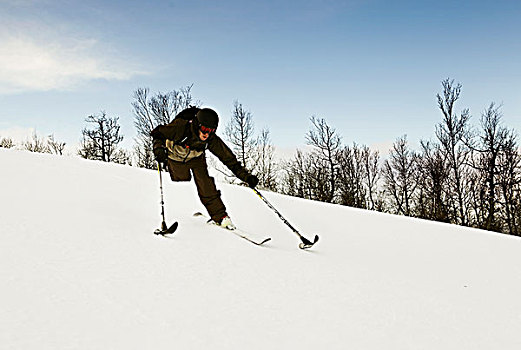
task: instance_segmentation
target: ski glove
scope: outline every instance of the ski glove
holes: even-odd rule
[[[164,147],[155,147],[153,150],[154,155],[157,162],[166,164],[168,160],[168,158],[167,149]]]
[[[246,181],[251,188],[255,188],[259,182],[259,179],[254,175],[249,175],[246,179]]]

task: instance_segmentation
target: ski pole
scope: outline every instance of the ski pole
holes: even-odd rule
[[[163,235],[173,233],[177,228],[178,224],[176,221],[172,226],[168,227],[165,221],[164,200],[163,190],[162,179],[162,171],[160,162],[157,162],[158,166],[157,165],[159,176],[160,181],[161,205],[161,210],[162,220],[161,229],[157,229],[154,233]]]
[[[301,239],[302,243],[298,244],[301,249],[306,249],[310,248],[317,242],[319,238],[318,235],[315,235],[313,243],[300,234],[298,230],[293,227],[271,203],[255,188],[251,188],[263,201],[269,208],[273,210],[284,223]]]
[[[162,182],[162,176],[161,171],[162,171],[160,162],[158,162],[158,170],[160,181],[160,186],[161,200],[160,205],[161,203],[161,210],[162,219],[161,230],[163,231],[167,230],[167,226],[165,221],[164,204],[164,198]]]

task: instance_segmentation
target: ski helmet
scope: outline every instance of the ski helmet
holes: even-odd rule
[[[204,126],[211,129],[217,129],[219,118],[218,119],[218,114],[213,110],[209,108],[203,108],[197,112],[196,117],[199,124],[200,125]]]

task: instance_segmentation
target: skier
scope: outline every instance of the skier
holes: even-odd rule
[[[195,107],[191,107],[195,114],[195,118],[191,119],[175,118],[170,124],[157,126],[151,133],[153,140],[153,152],[158,163],[167,165],[172,181],[190,181],[193,174],[199,197],[201,202],[206,208],[213,222],[222,227],[232,230],[237,229],[226,212],[226,208],[221,198],[221,193],[216,187],[214,179],[209,175],[206,161],[205,150],[207,149],[211,152],[226,166],[230,169],[237,178],[247,183],[251,188],[255,188],[259,181],[257,177],[244,168],[230,149],[215,132],[218,126],[219,119],[217,113],[209,108],[200,109]]]

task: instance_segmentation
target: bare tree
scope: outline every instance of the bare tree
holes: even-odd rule
[[[134,151],[136,163],[135,164],[137,167],[150,169],[155,167],[155,158],[153,152],[151,151],[153,148],[153,140],[150,138],[147,139],[143,138],[134,145]]]
[[[340,201],[340,204],[360,208],[367,208],[367,203],[366,199],[367,193],[367,189],[364,185],[364,181],[367,177],[363,151],[364,150],[355,144],[352,147],[346,146],[343,149],[336,153],[336,161],[338,165],[338,189]]]
[[[230,121],[226,124],[225,134],[239,160],[247,169],[254,169],[254,163],[253,152],[256,146],[256,141],[254,138],[254,131],[253,116],[250,111],[246,110],[241,103],[235,101],[232,115]]]
[[[330,193],[328,173],[328,169],[326,165],[322,163],[322,160],[318,158],[316,154],[310,153],[305,153],[298,149],[295,157],[291,160],[283,163],[282,170],[282,179],[280,189],[284,194],[300,197],[302,198],[326,202],[330,200],[329,193]]]
[[[316,189],[324,192],[317,192],[323,202],[333,202],[337,191],[337,171],[338,165],[336,159],[337,153],[340,149],[341,145],[341,137],[337,134],[335,129],[328,125],[325,119],[312,116],[310,119],[312,124],[312,128],[306,135],[307,144],[314,148],[312,155],[315,161],[311,170],[311,176],[313,176],[315,181]],[[326,183],[321,183],[325,181]]]
[[[256,166],[256,174],[258,177],[260,186],[273,191],[277,191],[277,164],[274,158],[275,156],[275,148],[272,144],[269,134],[269,130],[266,128],[261,131],[261,134],[256,142],[256,148],[253,156]]]
[[[60,142],[55,140],[54,135],[53,136],[52,134],[48,136],[47,142],[50,152],[51,153],[59,155],[63,155],[63,154],[66,144],[65,142]]]
[[[521,156],[516,134],[510,132],[504,144],[503,150],[500,155],[499,160],[499,168],[500,170],[498,183],[501,189],[502,199],[502,210],[505,223],[505,231],[512,235],[521,235],[521,229],[520,225],[521,221]]]
[[[150,133],[156,126],[167,124],[181,111],[191,105],[200,105],[200,101],[194,101],[191,92],[193,84],[179,90],[175,90],[165,93],[161,93],[151,96],[148,88],[138,88],[134,93],[134,102],[132,102],[134,117],[134,124],[137,130],[136,145],[134,149],[136,154],[137,162],[137,166],[151,169],[156,166],[155,159],[153,155],[152,144],[150,140]]]
[[[123,136],[120,133],[120,126],[118,122],[119,118],[107,118],[106,113],[101,111],[101,115],[91,115],[86,118],[87,123],[93,124],[93,129],[84,128],[82,131],[82,143],[78,154],[84,158],[109,162],[126,163],[126,156],[117,148],[119,143],[123,140]]]
[[[132,166],[133,164],[133,154],[130,152],[124,149],[117,149],[111,161],[115,163],[122,164],[126,164]]]
[[[309,199],[314,199],[311,188],[309,176],[308,172],[311,166],[310,161],[308,156],[304,154],[301,150],[297,150],[295,157],[292,160],[284,162],[282,166],[282,176],[281,185],[278,189],[284,194]]]
[[[476,211],[477,223],[480,228],[496,231],[501,231],[501,223],[498,217],[499,198],[500,186],[499,188],[500,164],[501,156],[507,146],[513,147],[515,137],[513,132],[502,125],[502,114],[499,108],[493,103],[484,111],[481,117],[481,131],[478,145],[470,144],[472,150],[475,154],[473,158],[473,167],[478,173],[475,179],[477,180],[474,187],[474,191],[479,191],[479,195],[473,196],[479,202],[474,205]]]
[[[383,211],[384,200],[383,200],[381,191],[379,191],[379,182],[381,174],[379,165],[380,157],[378,151],[372,151],[365,145],[362,149],[362,159],[365,172],[365,183],[367,190],[368,201],[367,208],[373,210]]]
[[[51,153],[51,151],[48,144],[45,139],[40,137],[34,132],[31,139],[24,142],[23,146],[25,150],[38,153]]]
[[[1,138],[0,141],[0,148],[11,148],[15,147],[15,144],[12,138],[7,137],[5,138]]]
[[[418,204],[417,215],[421,218],[445,222],[450,222],[449,214],[447,209],[448,205],[446,199],[446,195],[448,190],[449,164],[445,157],[444,153],[439,144],[434,144],[430,142],[421,141],[421,148],[422,152],[417,156],[418,174]]]
[[[417,186],[416,175],[416,155],[408,146],[407,137],[403,136],[393,144],[393,148],[390,153],[389,159],[384,162],[383,172],[386,190],[393,202],[396,214],[402,214],[408,216],[412,216],[412,209],[414,194]]]
[[[454,85],[454,80],[447,79],[442,82],[443,90],[442,95],[437,94],[438,106],[442,112],[443,116],[443,121],[436,126],[436,135],[440,143],[446,159],[448,160],[450,169],[449,178],[449,187],[447,193],[450,197],[451,207],[455,223],[466,225],[468,224],[468,171],[469,151],[464,142],[468,137],[468,124],[470,117],[469,109],[464,109],[458,117],[454,109],[455,103],[459,99],[461,91],[461,84]]]

